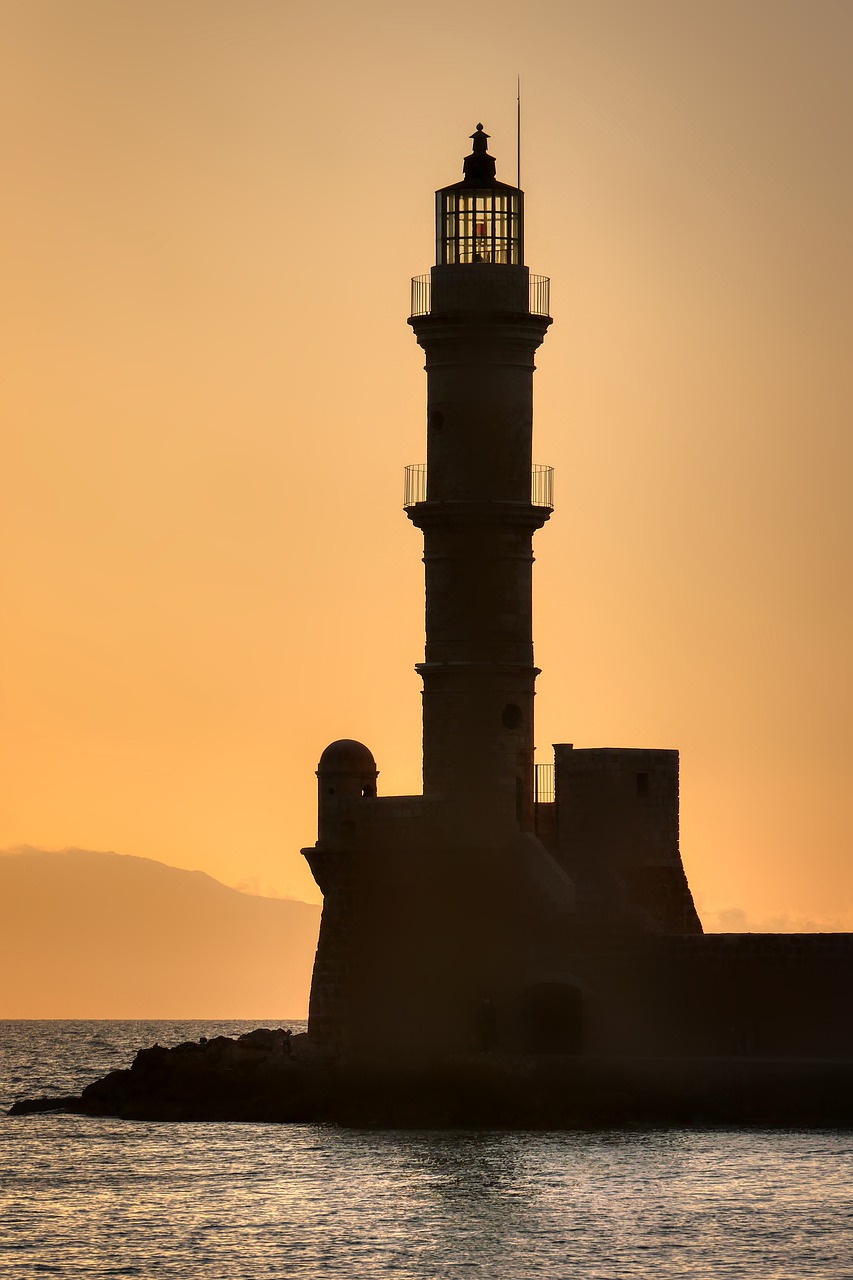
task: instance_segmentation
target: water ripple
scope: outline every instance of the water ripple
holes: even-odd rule
[[[619,1280],[712,1277],[716,1280],[847,1280],[853,1273],[853,1134],[828,1132],[698,1131],[535,1133],[347,1131],[321,1126],[137,1123],[54,1115],[7,1119],[0,1123],[0,1264],[10,1280],[34,1276],[247,1280],[275,1277],[301,1280]],[[32,1071],[48,1072],[30,1092],[43,1092],[50,1078],[60,1093],[79,1087],[81,1072],[126,1065],[136,1048],[152,1042],[173,1043],[245,1024],[89,1024],[2,1024],[3,1093],[14,1079],[33,1082]]]

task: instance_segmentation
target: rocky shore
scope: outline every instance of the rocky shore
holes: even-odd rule
[[[731,1058],[725,1059],[614,1059],[571,1057],[512,1058],[480,1053],[439,1062],[337,1061],[313,1045],[307,1035],[260,1028],[235,1039],[220,1037],[166,1048],[156,1045],[138,1052],[130,1068],[113,1072],[87,1086],[80,1096],[22,1099],[11,1106],[10,1116],[62,1111],[89,1116],[164,1121],[322,1122],[356,1126],[419,1127],[577,1128],[632,1125],[700,1125],[853,1127],[853,1062],[835,1060]]]
[[[79,1097],[39,1098],[15,1102],[8,1114],[15,1115],[52,1110],[62,1110],[90,1116],[109,1116],[141,1120],[230,1120],[282,1122],[317,1119],[324,1111],[330,1087],[329,1075],[302,1035],[295,1036],[285,1030],[258,1029],[234,1039],[223,1036],[184,1043],[170,1049],[158,1045],[138,1051],[129,1069],[115,1070],[87,1086]]]

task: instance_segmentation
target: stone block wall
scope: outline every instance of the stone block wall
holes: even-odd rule
[[[662,1053],[703,1055],[824,1058],[853,1057],[853,934],[718,934],[699,937],[658,937],[643,964],[648,1035]]]
[[[555,815],[554,853],[579,888],[579,904],[596,913],[630,909],[645,913],[648,927],[674,933],[701,933],[701,927],[683,869],[678,838],[678,752],[673,750],[607,748],[575,750],[571,744],[555,745]]]

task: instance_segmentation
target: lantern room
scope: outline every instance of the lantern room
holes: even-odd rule
[[[436,265],[447,266],[480,263],[518,266],[523,264],[523,193],[517,188],[497,181],[495,177],[496,161],[488,152],[488,136],[484,131],[479,123],[472,139],[472,152],[463,162],[463,180],[436,192]]]

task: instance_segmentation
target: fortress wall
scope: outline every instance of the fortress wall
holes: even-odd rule
[[[543,980],[572,982],[582,992],[582,1054],[594,1056],[702,1058],[707,1057],[853,1059],[853,935],[641,935],[589,927],[569,930],[560,960]]]

